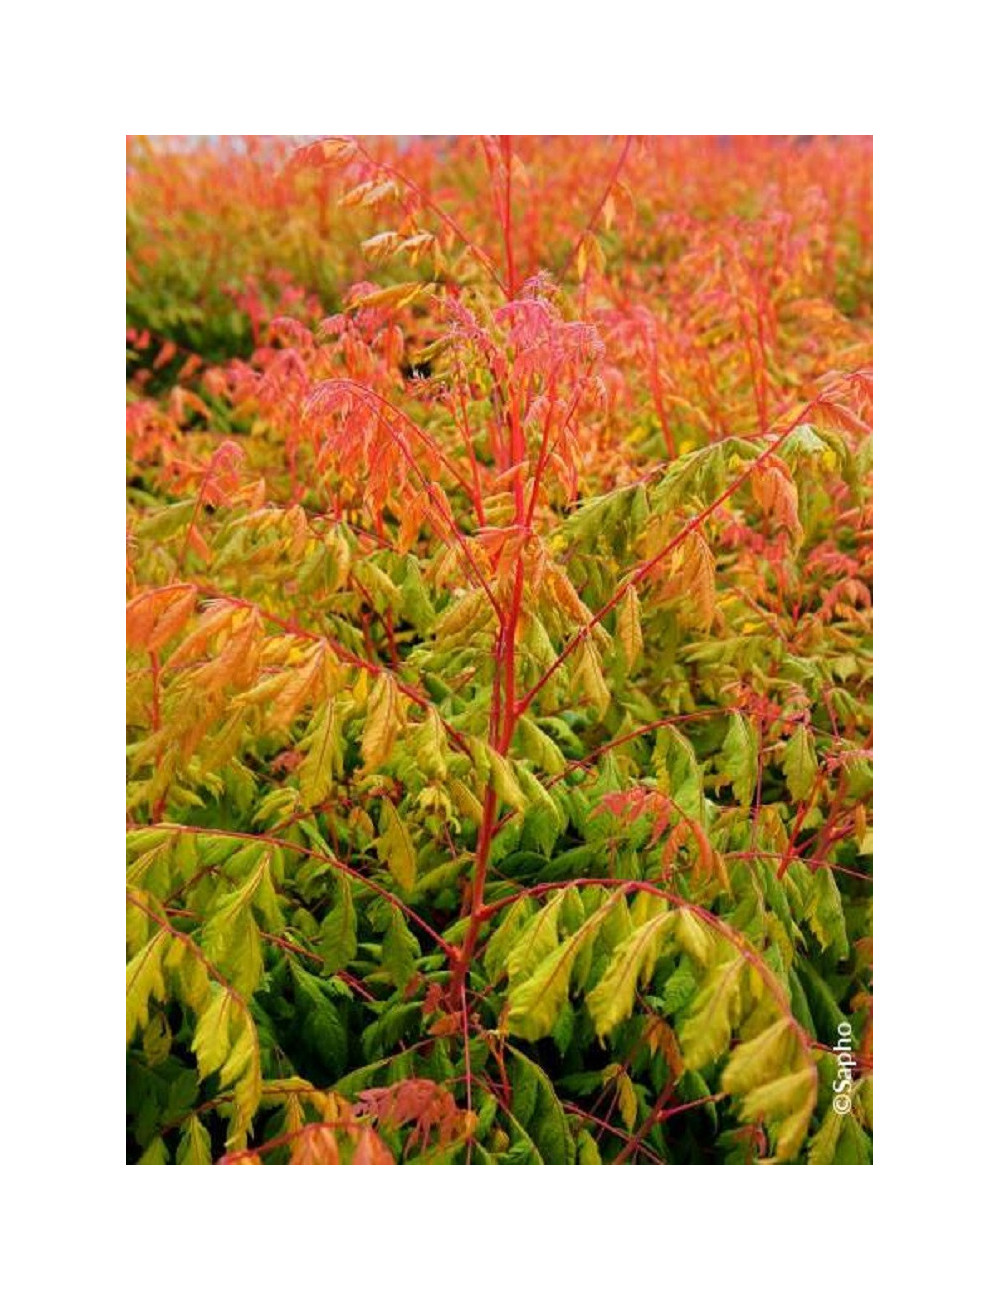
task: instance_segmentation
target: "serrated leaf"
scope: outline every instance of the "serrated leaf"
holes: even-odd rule
[[[603,668],[599,652],[592,636],[588,635],[579,647],[577,668],[573,676],[571,686],[581,685],[588,701],[596,707],[598,718],[603,718],[611,702],[611,694],[604,677]]]
[[[639,598],[634,585],[629,585],[621,604],[618,617],[618,632],[627,668],[631,671],[642,654],[643,642]]]
[[[212,1165],[211,1143],[208,1131],[197,1115],[192,1115],[183,1123],[181,1136],[178,1146],[176,1164],[181,1165]]]
[[[162,1137],[156,1136],[137,1161],[137,1165],[165,1165],[169,1163],[169,1151]]]
[[[673,918],[673,935],[678,947],[699,965],[704,966],[709,963],[713,949],[713,940],[712,935],[706,924],[693,912],[688,908],[683,908],[672,914]]]
[[[558,928],[559,914],[564,900],[562,892],[558,892],[526,926],[511,948],[506,961],[508,976],[512,984],[536,968],[543,959],[557,947],[559,939]]]
[[[408,830],[391,801],[386,797],[382,802],[382,821],[383,833],[375,842],[377,851],[398,885],[407,893],[414,888],[416,881],[417,856]]]
[[[582,1165],[602,1165],[599,1147],[590,1134],[583,1129],[579,1134],[577,1140],[577,1164]]]
[[[841,896],[832,869],[820,866],[813,874],[813,889],[806,913],[806,920],[823,949],[831,948],[835,957],[839,960],[845,959],[850,951]]]
[[[503,919],[489,940],[483,955],[483,964],[490,982],[495,981],[524,928],[532,905],[528,899],[519,896],[506,910]]]
[[[191,1046],[197,1058],[199,1078],[203,1079],[215,1071],[221,1068],[229,1052],[230,1044],[229,1024],[232,1007],[231,995],[217,986],[213,986],[208,1004],[198,1019]]]
[[[776,1125],[775,1161],[785,1161],[794,1157],[805,1139],[816,1100],[817,1084],[815,1068],[810,1063],[807,1067],[757,1087],[744,1096],[740,1114],[745,1120],[763,1122]]]
[[[665,983],[660,995],[660,1002],[663,1014],[669,1016],[684,1008],[691,1000],[698,988],[698,980],[689,958],[685,957]]]
[[[690,741],[673,724],[658,730],[653,756],[653,766],[657,773],[659,788],[670,797],[685,816],[701,822],[704,817],[704,796],[702,770]]]
[[[223,903],[214,909],[203,929],[202,944],[206,955],[240,993],[251,994],[259,985],[263,967],[263,959],[259,929],[253,916],[251,905],[258,888],[267,872],[266,847],[258,850],[261,860],[253,875],[240,889],[225,896]]]
[[[616,1073],[616,1089],[618,1108],[627,1131],[632,1132],[636,1123],[638,1108],[638,1100],[634,1084],[627,1073],[623,1070]]]
[[[387,673],[380,673],[368,697],[361,747],[365,773],[369,773],[383,764],[390,757],[400,724],[398,692],[395,682]]]
[[[841,1165],[866,1165],[872,1163],[872,1141],[850,1111],[843,1119],[843,1123],[832,1164]]]
[[[508,1001],[508,1025],[511,1032],[530,1041],[535,1041],[550,1033],[560,1012],[568,1001],[571,975],[580,941],[579,933],[566,940],[544,958],[534,971],[513,988]]]
[[[790,794],[795,799],[800,801],[806,798],[811,791],[818,769],[811,733],[805,726],[800,724],[786,744],[783,762],[783,769]]]
[[[350,882],[344,875],[338,875],[330,908],[322,922],[316,946],[323,958],[324,973],[334,974],[344,969],[355,957],[357,950],[357,923]]]
[[[126,965],[126,1041],[130,1043],[136,1031],[145,1027],[149,1018],[149,999],[152,997],[162,1001],[165,997],[165,987],[162,964],[169,939],[168,931],[159,929],[153,936]]]
[[[783,1073],[797,1041],[791,1024],[782,1018],[753,1038],[739,1044],[732,1054],[721,1077],[722,1090],[736,1094],[746,1093]]]
[[[413,734],[412,741],[414,754],[421,767],[422,775],[429,780],[443,780],[447,775],[447,735],[440,717],[435,709],[429,709],[426,718]]]
[[[740,713],[732,713],[721,755],[721,769],[732,783],[734,795],[743,807],[748,807],[754,795],[757,779],[757,748],[755,736],[745,718]]]
[[[603,1039],[620,1023],[631,1014],[635,998],[637,983],[645,970],[647,979],[651,972],[650,966],[657,958],[673,918],[671,913],[663,913],[648,921],[615,948],[612,958],[601,979],[587,997],[586,1002],[599,1037]]]
[[[312,808],[326,800],[333,786],[334,775],[343,776],[343,744],[339,717],[333,700],[329,699],[321,706],[301,747],[307,754],[298,770],[300,791],[305,805]]]
[[[587,943],[601,927],[616,907],[621,906],[629,917],[622,895],[616,894],[585,919],[580,918],[576,931],[546,955],[537,966],[525,968],[526,974],[511,989],[508,1002],[508,1024],[511,1032],[533,1042],[550,1033],[560,1013],[568,1002],[571,978],[576,960]],[[567,891],[568,898],[560,898],[565,913],[571,913],[575,890]],[[509,969],[514,955],[513,951],[507,965]],[[540,920],[546,915],[547,909],[536,920]],[[582,906],[577,899],[577,904],[582,914]]]
[[[526,716],[522,716],[517,723],[517,736],[522,750],[527,757],[550,775],[559,775],[566,766],[566,762],[558,746],[539,726]]]
[[[416,959],[420,951],[419,944],[407,927],[402,915],[397,909],[393,907],[382,943],[382,962],[398,988],[403,988],[409,983],[416,971]]]
[[[518,811],[524,810],[526,801],[516,778],[515,771],[510,761],[498,753],[492,746],[487,746],[487,756],[492,782],[499,801]]]
[[[687,1069],[697,1071],[719,1058],[728,1048],[732,1034],[733,1022],[738,1013],[740,998],[739,983],[744,961],[740,955],[714,968],[708,982],[702,989],[691,1006],[689,1014],[680,1027],[678,1036]]]
[[[347,1064],[348,1052],[347,1030],[329,995],[328,986],[321,980],[303,970],[295,963],[289,962],[295,990],[295,1004],[302,1038],[310,1050],[333,1076],[339,1075]]]
[[[828,1165],[835,1163],[835,1155],[843,1123],[844,1117],[831,1107],[809,1145],[808,1164]]]
[[[572,1164],[572,1140],[567,1119],[550,1079],[538,1065],[509,1043],[506,1050],[511,1059],[509,1076],[513,1091],[512,1106],[515,1116],[532,1139],[546,1165]]]

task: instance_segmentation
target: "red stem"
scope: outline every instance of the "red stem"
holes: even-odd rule
[[[502,221],[507,271],[507,288],[506,293],[508,300],[512,300],[515,293],[515,278],[512,242],[511,209],[511,170],[512,152],[510,136],[501,136],[501,144],[504,160],[505,178],[504,208]]]

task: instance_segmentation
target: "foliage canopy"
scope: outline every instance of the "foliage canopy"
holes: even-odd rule
[[[128,143],[127,1063],[129,1160],[145,1163],[867,1163],[871,1158],[871,141],[497,138],[434,140],[224,141],[211,149],[136,138]]]

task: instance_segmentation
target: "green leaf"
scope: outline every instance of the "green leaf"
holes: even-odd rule
[[[835,1163],[835,1155],[843,1123],[844,1117],[831,1107],[809,1145],[808,1164],[829,1165]]]
[[[820,867],[813,874],[813,889],[806,913],[806,920],[823,949],[832,948],[834,956],[839,960],[845,959],[850,952],[842,901],[832,870],[827,867]]]
[[[599,1037],[603,1039],[620,1023],[631,1015],[639,978],[650,979],[652,968],[661,951],[666,933],[674,918],[674,914],[662,913],[648,921],[615,948],[612,958],[601,979],[588,996],[586,1002]]]
[[[689,817],[700,821],[704,819],[705,807],[702,771],[691,742],[674,726],[670,725],[658,730],[652,761],[657,775],[659,789],[670,796],[682,813]]]
[[[512,949],[523,932],[533,905],[529,899],[520,896],[506,909],[503,919],[489,940],[483,955],[483,964],[490,982],[495,981],[506,963]]]
[[[419,564],[414,556],[407,556],[406,573],[401,587],[402,599],[402,611],[405,617],[417,630],[423,636],[428,634],[436,621],[437,616],[421,574]]]
[[[566,819],[548,791],[524,763],[518,763],[516,767],[518,778],[528,800],[521,841],[526,849],[538,849],[547,857],[553,850],[560,834],[565,829]]]
[[[416,959],[420,952],[419,944],[408,929],[401,913],[394,907],[391,911],[388,925],[382,943],[382,962],[398,989],[403,988],[409,983],[416,971]]]
[[[837,1146],[833,1163],[839,1165],[867,1165],[872,1163],[872,1142],[853,1115],[849,1112],[843,1119],[843,1123]]]
[[[534,1041],[550,1033],[561,1010],[568,1000],[571,974],[581,939],[579,931],[545,957],[532,974],[516,985],[510,995],[508,1005],[508,1024],[511,1032],[530,1041]]]
[[[146,541],[163,541],[175,535],[192,521],[196,507],[195,499],[172,504],[146,516],[135,528],[135,535]]]
[[[740,713],[732,713],[721,755],[721,770],[732,783],[735,796],[743,807],[748,807],[753,799],[757,780],[757,746],[755,736],[750,726]]]
[[[690,959],[685,956],[663,986],[659,1001],[662,1014],[669,1016],[684,1008],[691,1000],[698,988],[698,979]]]
[[[506,963],[509,979],[513,983],[537,968],[540,962],[555,949],[558,943],[558,920],[563,901],[563,892],[557,892],[555,896],[525,927],[510,950]]]
[[[228,1057],[220,1070],[220,1083],[223,1088],[233,1086],[233,1106],[227,1141],[228,1148],[241,1145],[260,1102],[262,1086],[259,1046],[255,1025],[247,1008],[240,1008],[235,1037]]]
[[[161,1001],[165,999],[165,986],[162,967],[162,962],[170,936],[166,930],[159,929],[153,936],[126,965],[126,1042],[130,1042],[137,1030],[145,1028],[149,1018],[149,999],[153,997]]]
[[[415,886],[417,864],[416,853],[407,828],[390,799],[384,798],[382,802],[382,825],[383,833],[375,842],[380,857],[384,861],[397,884],[407,893]]]
[[[508,1044],[507,1051],[510,1057],[509,1078],[512,1088],[512,1108],[514,1115],[532,1139],[546,1165],[571,1164],[573,1147],[568,1121],[549,1078],[540,1067],[512,1045]]]
[[[192,1042],[192,1048],[197,1058],[199,1078],[204,1079],[213,1072],[221,1068],[230,1051],[230,1020],[232,1005],[231,995],[216,985],[212,989],[208,1003],[198,1020]]]
[[[266,848],[261,848],[257,851],[262,859],[253,875],[241,888],[225,896],[224,902],[212,912],[203,930],[203,947],[206,955],[240,993],[251,994],[259,985],[263,968],[263,960],[259,930],[252,914],[251,903],[267,871]]]
[[[564,830],[566,823],[566,819],[550,793],[525,763],[520,762],[514,765],[518,780],[526,797],[529,811],[543,810],[557,831]]]
[[[522,716],[517,723],[517,737],[521,751],[533,762],[549,775],[559,775],[566,766],[566,761],[556,743],[534,722],[526,716]]]
[[[506,804],[518,811],[524,810],[526,800],[518,784],[512,764],[489,745],[487,755],[493,786],[497,794],[499,803]]]
[[[673,914],[673,933],[678,946],[700,967],[709,964],[713,949],[713,938],[708,926],[690,908],[682,908]]]
[[[183,1124],[181,1137],[178,1147],[176,1164],[181,1165],[212,1165],[211,1143],[208,1131],[197,1115],[191,1115]]]
[[[424,722],[413,731],[412,740],[414,755],[421,768],[421,773],[425,780],[444,780],[448,774],[447,765],[448,743],[447,734],[440,716],[435,709],[429,708]]]
[[[801,723],[786,744],[783,762],[783,769],[790,794],[796,801],[804,800],[811,792],[818,769],[812,737],[809,730]]]
[[[747,1093],[784,1072],[797,1042],[793,1028],[787,1020],[781,1019],[750,1040],[742,1043],[734,1050],[721,1077],[722,1090],[736,1094]]]
[[[321,925],[317,943],[318,949],[323,958],[323,973],[334,974],[344,969],[355,958],[357,950],[357,923],[350,882],[344,875],[338,873],[331,906]]]
[[[816,1070],[811,1062],[808,1066],[755,1088],[744,1097],[740,1114],[745,1121],[778,1122],[775,1159],[780,1161],[790,1159],[796,1154],[804,1140],[815,1104],[817,1088]]]
[[[307,755],[298,770],[300,792],[305,805],[312,807],[325,801],[332,790],[335,770],[338,777],[343,775],[343,744],[340,719],[333,699],[328,699],[319,709],[301,746]]]
[[[601,1165],[602,1163],[598,1146],[591,1135],[585,1130],[581,1130],[577,1140],[577,1164],[582,1165]]]
[[[295,1005],[302,1038],[310,1050],[334,1076],[339,1075],[346,1066],[348,1057],[348,1043],[346,1027],[330,999],[328,987],[323,981],[303,970],[295,963],[289,961],[295,992]]]
[[[165,1165],[169,1163],[169,1151],[162,1137],[156,1136],[138,1159],[138,1165]]]
[[[549,1034],[569,998],[570,981],[577,958],[591,936],[598,931],[617,906],[625,906],[621,893],[616,894],[580,923],[576,932],[547,954],[535,968],[523,967],[524,975],[512,988],[508,1002],[508,1023],[510,1031],[533,1042]],[[569,891],[566,911],[571,910],[576,891]],[[521,947],[520,943],[508,960],[508,968]],[[576,903],[582,914],[582,907],[577,896]],[[547,907],[537,920],[544,918]]]
[[[696,998],[690,1009],[690,1013],[681,1026],[678,1037],[687,1070],[700,1070],[721,1056],[729,1047],[734,1021],[738,1017],[740,1005],[740,978],[744,962],[742,955],[737,957],[714,968],[708,981]]]

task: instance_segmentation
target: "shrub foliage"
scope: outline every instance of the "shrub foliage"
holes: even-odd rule
[[[871,1159],[871,142],[854,140],[498,139],[225,141],[210,148],[133,138],[128,145],[127,1063],[129,1160],[145,1163],[865,1163]]]

